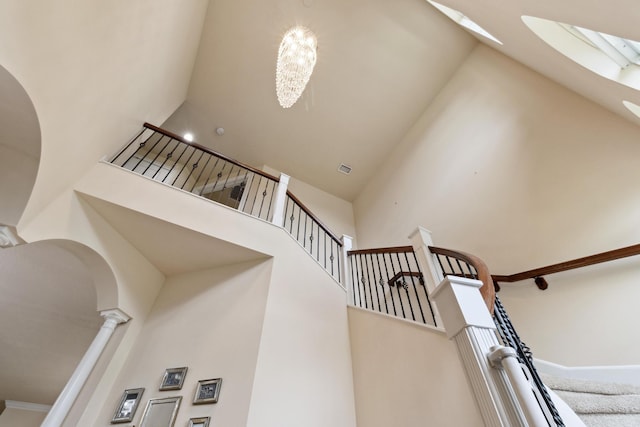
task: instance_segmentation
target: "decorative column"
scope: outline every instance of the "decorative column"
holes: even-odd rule
[[[276,225],[281,227],[283,226],[285,210],[286,195],[289,181],[290,177],[288,175],[281,173],[275,197],[273,214],[271,222]]]
[[[42,424],[41,427],[59,427],[67,416],[73,404],[77,398],[82,388],[96,364],[98,359],[109,341],[117,325],[128,322],[130,317],[118,309],[100,311],[100,315],[105,318],[104,323],[61,393],[58,397]]]
[[[351,283],[352,277],[350,271],[350,267],[348,264],[348,251],[352,250],[353,242],[353,237],[346,235],[342,235],[341,240],[342,244],[342,248],[340,261],[343,267],[342,270],[342,285],[347,291],[347,295],[353,295],[349,290],[349,284]],[[352,300],[348,297],[348,301]]]
[[[536,426],[541,425],[528,423],[504,370],[492,368],[487,355],[492,351],[492,347],[499,345],[494,322],[478,290],[482,285],[481,281],[453,276],[449,276],[436,288],[432,295],[440,310],[440,314],[448,337],[453,340],[456,344],[481,413],[486,426],[503,426],[507,427],[526,426]]]

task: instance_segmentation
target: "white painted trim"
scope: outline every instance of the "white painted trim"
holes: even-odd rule
[[[4,400],[6,408],[22,410],[37,412],[47,413],[51,409],[52,405],[48,405],[26,402],[10,400]]]
[[[348,307],[356,310],[365,312],[386,317],[393,320],[398,321],[425,328],[431,331],[435,332],[439,334],[446,335],[446,331],[442,327],[438,327],[431,325],[407,319],[390,314],[384,313],[377,311],[357,306],[349,302]]]
[[[590,380],[604,382],[610,382],[640,386],[640,365],[623,365],[601,366],[591,366],[571,367],[562,365],[539,359],[534,359],[535,366],[540,373],[566,378]]]

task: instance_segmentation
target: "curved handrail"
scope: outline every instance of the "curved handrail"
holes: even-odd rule
[[[638,255],[640,255],[640,244],[634,245],[593,255],[575,259],[543,267],[509,275],[492,275],[494,282],[512,283],[528,279],[535,279],[538,286],[541,290],[546,289],[548,285],[542,276],[589,266],[601,263]]]
[[[429,246],[429,250],[434,254],[453,258],[464,262],[474,267],[476,271],[476,279],[481,281],[483,284],[480,290],[482,296],[489,311],[493,314],[495,302],[495,290],[492,277],[487,266],[482,259],[474,255],[459,251],[439,247]]]
[[[319,227],[323,229],[329,236],[333,240],[337,243],[338,246],[342,247],[342,243],[340,239],[315,215],[292,193],[288,189],[286,195],[291,198],[305,213],[317,223]]]
[[[279,178],[271,175],[263,171],[242,163],[216,151],[213,150],[196,143],[191,142],[176,134],[146,122],[142,125],[146,128],[174,139],[193,147],[206,152],[245,169],[274,181],[279,182]]]

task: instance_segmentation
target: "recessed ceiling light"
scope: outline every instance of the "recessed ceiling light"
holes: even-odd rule
[[[340,164],[337,170],[342,173],[347,175],[351,173],[352,169],[352,167],[348,165],[344,164]]]
[[[194,139],[194,135],[192,133],[188,132],[183,135],[183,136],[186,141],[192,142]]]
[[[225,131],[225,129],[221,127],[219,127],[215,129],[216,134],[220,136],[224,135]]]
[[[503,43],[479,25],[475,22],[459,11],[453,9],[431,0],[427,0],[430,4],[437,8],[437,9],[455,22],[464,27],[472,31],[501,45],[504,44]]]

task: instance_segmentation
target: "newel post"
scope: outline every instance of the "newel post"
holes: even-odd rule
[[[284,222],[285,207],[287,190],[290,177],[288,175],[281,173],[278,185],[276,191],[274,203],[274,209],[272,219],[272,223],[278,226],[282,227]]]
[[[497,337],[495,324],[479,291],[482,281],[448,275],[438,286],[432,294],[440,310],[441,318],[448,337],[455,342],[484,421],[486,426],[532,427],[547,426],[546,421],[542,424],[539,417],[533,417],[528,413],[531,408],[522,399],[535,399],[531,389],[528,395],[514,388],[507,372],[497,365],[497,355],[491,355],[496,349],[501,347]]]
[[[349,288],[349,284],[351,281],[351,277],[350,267],[348,261],[348,252],[352,249],[353,245],[353,237],[346,235],[342,235],[341,239],[342,245],[341,255],[340,262],[342,265],[342,274],[341,281],[342,285],[347,291],[347,295],[350,295]],[[348,296],[348,302],[350,299]]]

